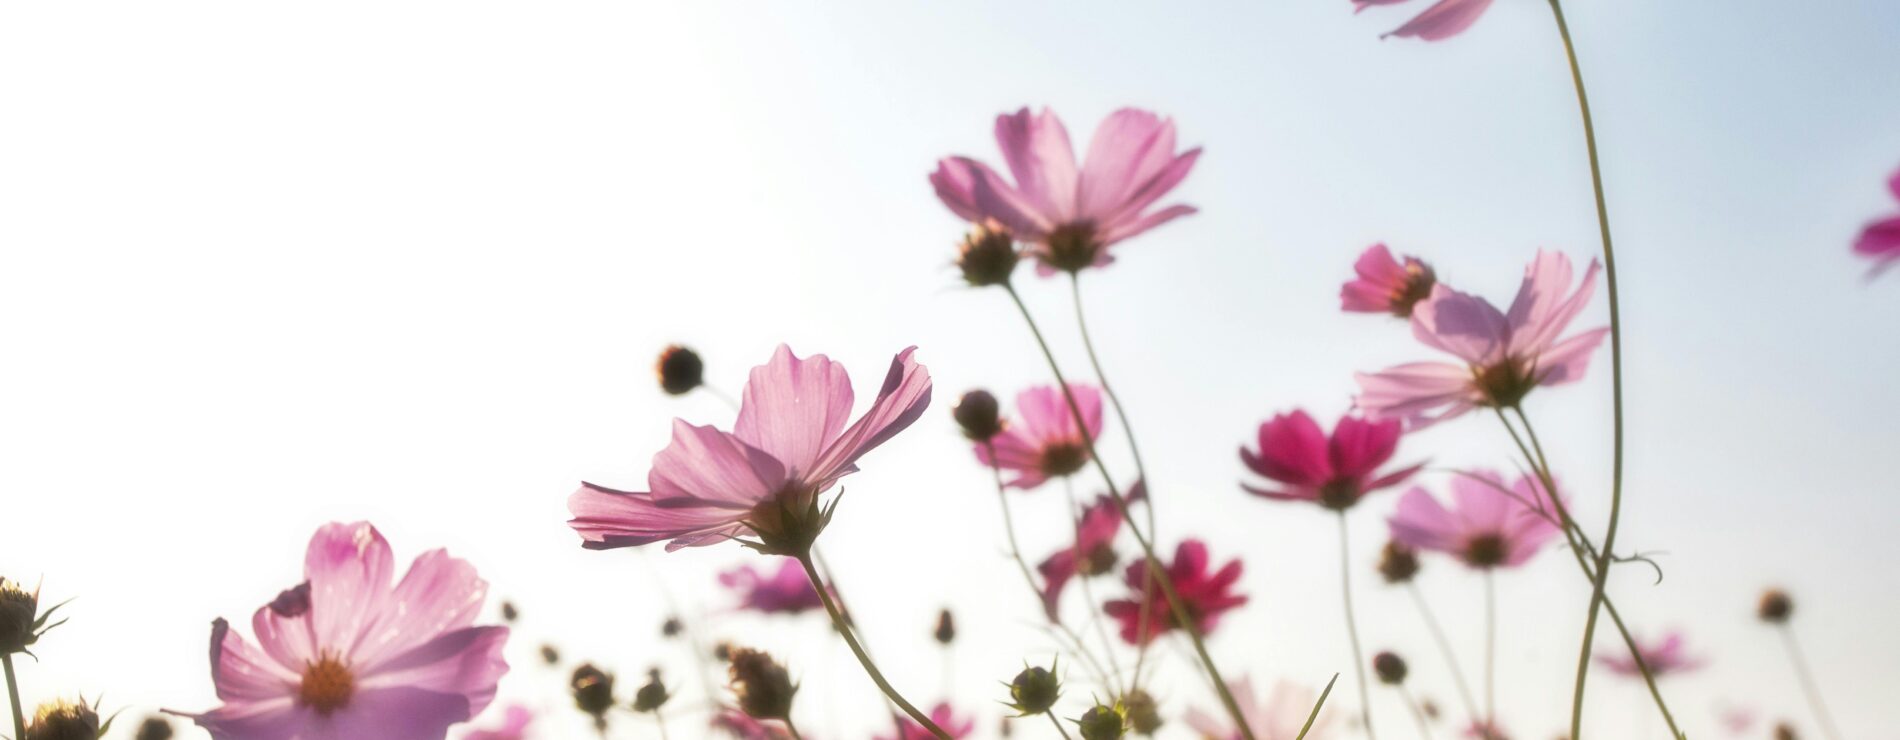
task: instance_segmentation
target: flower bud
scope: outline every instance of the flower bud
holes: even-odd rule
[[[1006,229],[993,222],[978,225],[969,232],[958,246],[956,263],[968,285],[975,287],[1007,284],[1020,258],[1012,237]]]
[[[663,622],[661,630],[663,637],[670,638],[676,637],[682,633],[685,628],[681,619],[677,617],[669,617]]]
[[[502,619],[506,622],[512,623],[518,620],[520,615],[518,609],[514,603],[510,601],[503,601],[500,607]]]
[[[1773,733],[1774,740],[1798,740],[1798,735],[1791,724],[1783,721],[1775,726]]]
[[[974,441],[985,442],[993,438],[1002,431],[1002,423],[1000,418],[999,403],[993,395],[986,391],[980,389],[968,391],[961,396],[952,409],[952,415],[967,437]]]
[[[690,392],[703,384],[704,365],[699,355],[692,350],[680,345],[669,345],[661,353],[656,364],[656,372],[662,389],[667,393],[673,395],[680,395]]]
[[[1008,705],[1015,709],[1023,716],[1042,714],[1050,710],[1058,700],[1061,692],[1060,683],[1056,675],[1049,670],[1041,667],[1027,667],[1010,682],[1009,689],[1011,701]]]
[[[657,711],[670,697],[661,680],[659,668],[652,668],[648,674],[648,681],[637,690],[633,706],[635,711],[645,713]]]
[[[1409,582],[1419,571],[1419,561],[1415,550],[1397,541],[1388,541],[1382,551],[1378,567],[1379,571],[1387,583],[1394,584]]]
[[[551,644],[544,644],[539,648],[540,656],[546,665],[553,666],[560,664],[561,657],[558,649]]]
[[[139,727],[135,735],[135,740],[171,740],[175,737],[175,733],[169,722],[161,716],[151,716],[144,720]]]
[[[1761,620],[1773,624],[1784,624],[1791,618],[1793,607],[1792,600],[1788,594],[1778,589],[1770,589],[1763,594],[1758,605],[1758,615]]]
[[[616,703],[614,696],[614,676],[601,670],[590,664],[584,664],[575,669],[570,682],[570,686],[577,708],[594,718],[597,727],[605,727],[606,714]]]
[[[57,700],[41,704],[38,708],[24,735],[25,740],[97,740],[100,732],[100,719],[94,709],[84,704]]]
[[[933,634],[934,639],[941,644],[947,646],[954,641],[956,633],[953,617],[949,609],[945,608],[940,610]]]
[[[0,654],[9,654],[22,651],[34,642],[38,594],[26,592],[15,583],[0,577]]]
[[[1372,662],[1374,670],[1380,681],[1390,685],[1397,685],[1403,683],[1408,673],[1407,665],[1401,657],[1391,651],[1382,651],[1375,655]]]
[[[1152,736],[1163,723],[1155,699],[1143,689],[1134,689],[1121,699],[1120,703],[1126,711],[1130,729],[1139,735]]]
[[[1079,733],[1084,740],[1120,740],[1126,733],[1126,718],[1121,708],[1104,705],[1098,705],[1085,712],[1076,722],[1079,728]]]
[[[791,682],[787,670],[767,653],[749,648],[733,648],[729,668],[730,685],[736,696],[739,709],[755,719],[788,719],[797,686]]]

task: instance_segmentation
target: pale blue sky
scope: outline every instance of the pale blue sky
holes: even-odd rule
[[[1536,247],[1589,259],[1598,245],[1572,91],[1545,3],[1501,0],[1468,34],[1440,45],[1377,39],[1417,7],[1352,12],[1346,0],[1257,3],[653,3],[345,2],[290,6],[235,2],[12,4],[0,8],[0,321],[5,573],[80,599],[23,677],[31,698],[85,689],[113,706],[202,708],[214,701],[203,650],[212,617],[241,618],[295,579],[304,539],[324,520],[371,518],[404,557],[448,545],[528,611],[503,698],[559,707],[558,677],[534,666],[532,647],[545,638],[634,676],[654,661],[690,678],[677,653],[651,639],[664,610],[652,586],[655,565],[678,594],[718,608],[710,573],[750,558],[736,548],[640,556],[582,552],[561,520],[575,480],[637,486],[673,415],[725,424],[730,413],[710,398],[664,399],[647,382],[652,352],[669,340],[698,345],[728,391],[780,341],[842,360],[867,384],[909,343],[938,378],[939,409],[864,463],[826,545],[872,642],[900,685],[934,701],[942,672],[926,632],[937,607],[954,603],[966,635],[952,674],[959,695],[993,730],[995,683],[1047,649],[1001,551],[994,495],[946,418],[953,394],[979,384],[1007,394],[1045,374],[1001,295],[963,291],[946,263],[961,226],[934,201],[924,176],[947,153],[996,159],[990,120],[1021,105],[1056,107],[1079,142],[1116,106],[1165,112],[1207,153],[1177,195],[1203,211],[1125,244],[1120,262],[1085,284],[1103,356],[1130,406],[1155,478],[1165,542],[1193,534],[1246,561],[1252,603],[1214,638],[1229,672],[1315,683],[1349,667],[1338,619],[1333,528],[1322,513],[1245,498],[1234,449],[1272,412],[1300,405],[1329,416],[1346,408],[1352,373],[1428,356],[1397,323],[1336,312],[1336,291],[1357,252],[1378,239],[1432,261],[1446,280],[1504,302]],[[1718,737],[1716,705],[1758,702],[1767,717],[1807,720],[1779,648],[1749,617],[1758,589],[1784,583],[1801,599],[1798,625],[1849,737],[1880,737],[1900,674],[1893,468],[1900,274],[1869,284],[1847,246],[1864,221],[1895,209],[1883,182],[1900,162],[1900,4],[1577,0],[1570,11],[1598,113],[1624,286],[1629,412],[1627,547],[1664,553],[1662,587],[1637,571],[1614,582],[1621,605],[1644,628],[1685,627],[1713,665],[1668,687],[1693,737]],[[1501,580],[1504,719],[1527,737],[1560,729],[1585,593],[1554,552]],[[785,650],[806,677],[814,735],[859,738],[875,724],[868,686],[820,625],[713,617],[707,630]],[[1587,517],[1607,512],[1607,375],[1533,398],[1532,410]],[[1360,581],[1368,645],[1411,653],[1424,692],[1453,699],[1402,594]],[[1509,466],[1495,428],[1476,416],[1407,441],[1402,454],[1448,465]],[[1661,736],[1632,686],[1604,676],[1591,696],[1595,737]],[[1423,583],[1474,662],[1477,582],[1433,561]],[[1023,274],[1030,300],[1079,371],[1064,291]],[[1019,498],[1032,551],[1056,546],[1060,493]],[[1356,573],[1369,576],[1388,497],[1354,513]],[[1213,701],[1171,657],[1169,711]],[[1374,694],[1387,735],[1406,728],[1399,704]]]

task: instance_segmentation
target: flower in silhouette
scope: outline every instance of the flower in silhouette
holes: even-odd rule
[[[1089,442],[1103,431],[1101,392],[1093,386],[1070,383],[1070,387],[1086,428],[1086,438],[1061,390],[1054,386],[1037,386],[1022,391],[1017,397],[1018,420],[1005,420],[1004,430],[985,443],[974,444],[974,451],[979,461],[1009,471],[1012,476],[1006,486],[1028,490],[1038,487],[1048,480],[1073,474],[1089,463]]]
[[[740,595],[740,609],[765,613],[797,614],[809,610],[823,608],[823,602],[798,561],[793,558],[781,558],[778,568],[768,575],[747,565],[738,567],[722,573],[718,577],[720,584]]]
[[[1402,496],[1397,511],[1388,521],[1393,539],[1411,547],[1450,554],[1471,567],[1481,569],[1518,566],[1529,560],[1538,550],[1560,534],[1557,513],[1542,485],[1527,475],[1508,488],[1494,472],[1482,471],[1453,477],[1451,485],[1454,507],[1448,510],[1423,488],[1415,487]]]
[[[1880,219],[1867,225],[1854,244],[1854,252],[1875,261],[1874,272],[1882,271],[1900,259],[1900,214],[1894,214]],[[1900,170],[1888,180],[1888,188],[1896,200],[1900,200]]]
[[[213,622],[210,654],[213,680],[222,706],[190,717],[219,740],[253,740],[259,738],[444,738],[449,726],[477,716],[493,699],[499,679],[508,670],[501,654],[509,629],[498,626],[474,627],[487,587],[469,564],[436,549],[419,555],[401,580],[392,582],[395,566],[389,545],[371,525],[332,523],[319,529],[308,546],[302,582],[257,611],[252,621],[256,647],[232,631],[223,618]]]
[[[1199,147],[1177,154],[1174,122],[1147,111],[1125,108],[1112,113],[1097,127],[1084,162],[1078,167],[1068,133],[1059,118],[1048,109],[1034,115],[1027,108],[998,117],[994,132],[1014,181],[1010,183],[984,163],[965,157],[942,158],[930,180],[940,200],[955,214],[974,224],[999,224],[1029,246],[1044,276],[1060,271],[1075,272],[1111,262],[1110,246],[1196,210],[1180,204],[1149,210],[1186,177],[1201,153]]]
[[[1046,614],[1052,622],[1057,621],[1060,595],[1067,583],[1076,576],[1092,577],[1111,572],[1118,559],[1113,543],[1125,521],[1120,508],[1108,494],[1103,494],[1081,513],[1075,532],[1075,540],[1072,546],[1059,550],[1040,563],[1037,568],[1044,580],[1042,595]],[[1145,499],[1145,482],[1138,481],[1125,493],[1125,500],[1131,503]]]
[[[1658,677],[1693,671],[1707,664],[1703,658],[1691,654],[1687,651],[1683,635],[1674,631],[1664,634],[1661,639],[1653,642],[1647,642],[1639,638],[1635,640],[1639,652],[1651,675]],[[1628,677],[1640,678],[1643,672],[1633,657],[1622,646],[1599,653],[1596,657],[1597,662],[1613,673]]]
[[[1309,688],[1285,681],[1278,681],[1262,703],[1255,693],[1249,678],[1241,677],[1227,683],[1255,740],[1293,740],[1299,736],[1318,698],[1317,693]],[[1200,736],[1212,740],[1238,740],[1244,736],[1240,730],[1231,725],[1231,720],[1225,712],[1213,713],[1190,707],[1183,720]],[[1324,740],[1331,735],[1336,714],[1329,708],[1321,711],[1305,737],[1309,740]]]
[[[1355,263],[1356,278],[1342,285],[1341,294],[1342,310],[1349,312],[1385,313],[1408,319],[1415,304],[1429,297],[1436,282],[1435,274],[1429,266],[1415,257],[1406,256],[1402,262],[1394,257],[1385,244],[1379,243],[1368,248]]]
[[[1248,596],[1232,593],[1242,571],[1242,562],[1237,559],[1229,561],[1217,571],[1209,572],[1209,554],[1204,542],[1189,538],[1179,545],[1172,563],[1167,564],[1165,571],[1199,632],[1206,635],[1216,626],[1222,614],[1247,602]],[[1151,593],[1148,588],[1150,580],[1146,560],[1129,564],[1124,574],[1125,582],[1132,592],[1131,598],[1106,602],[1104,612],[1119,622],[1121,638],[1132,644],[1143,644],[1171,630],[1180,627],[1158,583]]]
[[[1513,408],[1536,387],[1572,383],[1582,378],[1593,352],[1609,329],[1593,329],[1559,340],[1559,336],[1589,302],[1599,268],[1594,260],[1573,294],[1564,295],[1572,279],[1572,265],[1564,254],[1540,251],[1530,267],[1508,312],[1501,312],[1485,300],[1438,285],[1427,300],[1415,306],[1411,318],[1414,335],[1420,342],[1455,356],[1463,363],[1423,362],[1400,365],[1378,373],[1356,375],[1361,391],[1354,401],[1357,407],[1375,418],[1405,418],[1417,428],[1456,417],[1476,407]]]
[[[1309,501],[1334,510],[1348,509],[1369,493],[1401,483],[1422,468],[1421,463],[1379,476],[1374,474],[1394,456],[1403,428],[1398,420],[1373,421],[1345,415],[1336,423],[1331,437],[1303,410],[1279,414],[1258,428],[1258,452],[1243,447],[1239,452],[1244,464],[1255,473],[1281,484],[1277,489],[1259,488],[1243,483],[1241,488],[1255,495],[1280,501]]]
[[[831,516],[817,498],[843,477],[857,470],[856,460],[906,428],[922,414],[930,399],[931,383],[927,369],[913,360],[914,346],[895,356],[875,401],[855,423],[845,426],[854,398],[846,369],[821,354],[802,360],[781,344],[769,362],[752,370],[732,433],[675,419],[671,444],[654,457],[646,492],[628,492],[587,483],[570,497],[571,525],[589,549],[608,549],[671,540],[667,549],[715,544],[750,533],[758,539],[741,541],[765,553],[793,555],[807,551]]]
[[[1427,41],[1438,41],[1457,35],[1470,27],[1492,5],[1492,0],[1440,0],[1429,8],[1398,28],[1383,36],[1415,37]],[[1409,0],[1352,0],[1357,12],[1372,6],[1399,4]]]

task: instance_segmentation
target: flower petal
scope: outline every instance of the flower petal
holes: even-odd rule
[[[736,510],[750,510],[760,501],[778,492],[791,476],[784,466],[771,455],[748,444],[737,436],[720,431],[710,426],[697,426],[675,419],[672,442],[655,456],[647,479],[655,502],[678,498],[702,505]]]
[[[1413,487],[1402,496],[1394,515],[1387,519],[1392,538],[1414,548],[1444,552],[1455,551],[1461,527],[1456,517],[1422,487]]]
[[[1584,376],[1593,353],[1609,332],[1609,328],[1599,328],[1581,333],[1557,343],[1539,356],[1537,368],[1539,377],[1538,385],[1555,386],[1577,381]]]
[[[1431,296],[1414,307],[1411,322],[1415,338],[1426,345],[1454,355],[1472,365],[1487,365],[1500,358],[1509,345],[1510,327],[1506,317],[1485,300],[1441,285],[1434,286]]]
[[[366,638],[367,628],[381,611],[391,588],[393,558],[387,542],[369,522],[332,523],[321,526],[308,545],[304,574],[310,583],[309,612],[311,628],[316,644],[350,654],[354,646]]]
[[[1291,413],[1277,415],[1258,427],[1259,454],[1248,461],[1253,471],[1269,479],[1296,486],[1315,486],[1323,484],[1333,477],[1334,469],[1328,453],[1328,440],[1320,426],[1304,410],[1296,410]]]
[[[846,368],[820,353],[800,360],[787,345],[780,344],[767,364],[752,368],[732,434],[752,446],[769,454],[785,467],[788,477],[800,477],[814,470],[819,455],[847,425],[854,398]]]
[[[855,470],[855,462],[863,455],[887,441],[915,422],[929,405],[933,385],[927,368],[912,359],[917,347],[912,346],[901,351],[893,359],[877,398],[866,412],[822,452],[808,479],[820,490],[827,488],[839,477]]]
[[[1491,4],[1492,0],[1443,0],[1385,36],[1414,37],[1427,41],[1439,41],[1461,33],[1472,25]]]
[[[1106,224],[1109,216],[1117,214],[1137,187],[1164,169],[1173,158],[1175,135],[1172,123],[1147,110],[1124,108],[1112,113],[1100,123],[1091,138],[1089,151],[1084,161],[1079,183],[1078,218]]]
[[[1058,117],[1046,107],[1040,114],[1032,115],[1026,107],[1013,114],[998,115],[995,126],[995,136],[1022,196],[1049,221],[1058,223],[1073,220],[1076,214],[1077,170],[1072,145],[1065,128]]]
[[[473,624],[481,609],[488,585],[468,562],[448,555],[445,550],[435,549],[418,556],[390,596],[385,609],[369,632],[369,637],[357,647],[351,657],[358,663],[372,664],[449,631],[465,628]]]
[[[650,493],[621,491],[584,483],[567,501],[572,517],[568,523],[583,539],[582,546],[588,549],[608,549],[643,545],[671,539],[681,546],[712,544],[739,535],[740,522],[749,512],[706,506],[660,507]]]
[[[1337,476],[1357,479],[1369,476],[1394,455],[1403,428],[1399,420],[1368,420],[1352,416],[1344,416],[1336,424],[1328,447],[1331,466]]]
[[[502,654],[509,632],[507,626],[467,627],[440,634],[402,653],[363,667],[356,689],[363,694],[378,689],[407,687],[463,697],[465,704],[463,720],[479,714],[494,698],[499,680],[509,670]]]

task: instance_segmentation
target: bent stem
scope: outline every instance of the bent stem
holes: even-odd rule
[[[837,630],[871,679],[888,698],[908,715],[940,740],[951,740],[950,736],[927,716],[917,709],[889,684],[855,636],[852,628],[846,621],[816,568],[808,551],[795,556],[803,567],[814,588],[818,593]],[[788,716],[786,722],[794,737],[799,737]]]
[[[1361,702],[1361,718],[1369,738],[1377,739],[1371,717],[1368,685],[1365,673],[1366,668],[1356,624],[1351,589],[1348,529],[1344,509],[1338,512],[1341,571],[1341,585],[1345,614]]]
[[[1135,523],[1130,507],[1097,452],[1093,437],[1085,432],[1082,436],[1091,461],[1104,480],[1104,484],[1142,550],[1150,578],[1161,590],[1178,625],[1188,634],[1203,668],[1209,676],[1224,707],[1239,729],[1244,740],[1255,740],[1252,730],[1206,647],[1198,625],[1189,613],[1156,555],[1149,537]],[[1025,304],[1011,283],[1003,286],[1024,319],[1055,378],[1078,429],[1086,430],[1087,426],[1076,400],[1046,340]]]
[[[1622,496],[1624,429],[1621,336],[1617,275],[1600,160],[1592,115],[1578,57],[1560,1],[1549,0],[1567,57],[1578,102],[1590,168],[1602,245],[1610,327],[1613,421],[1613,462],[1611,508],[1602,547],[1597,556],[1593,592],[1588,610],[1573,701],[1570,739],[1581,740],[1582,711],[1592,643],[1599,611],[1605,600],[1604,591],[1619,524]]]
[[[1840,734],[1829,711],[1826,707],[1821,693],[1810,669],[1804,654],[1791,628],[1785,625],[1780,625],[1780,631],[1811,709],[1829,738],[1836,740],[1840,739]]]
[[[15,732],[14,738],[25,738],[25,721],[18,688],[18,684],[11,653],[0,653],[0,665],[3,665]]]
[[[1448,641],[1439,623],[1425,601],[1421,591],[1414,582],[1408,582],[1406,586],[1449,667],[1468,717],[1478,717],[1477,708],[1464,674]]]

